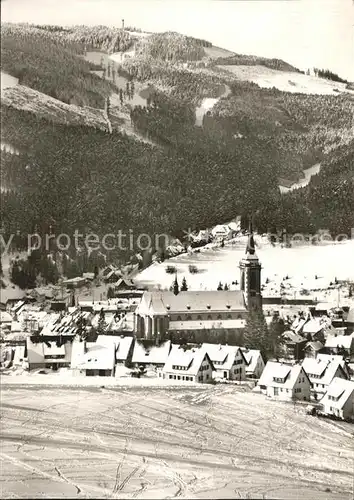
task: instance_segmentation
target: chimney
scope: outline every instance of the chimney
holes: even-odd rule
[[[122,19],[122,31],[124,31],[124,19]]]

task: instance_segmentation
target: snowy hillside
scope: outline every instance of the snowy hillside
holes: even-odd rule
[[[106,130],[107,126],[105,117],[102,110],[88,107],[82,107],[67,104],[50,96],[25,86],[21,85],[2,87],[2,104],[21,110],[33,112],[40,116],[55,118],[59,122],[77,124],[82,124],[97,127]]]
[[[257,84],[263,88],[276,88],[281,91],[295,93],[334,95],[338,95],[343,92],[347,92],[354,95],[354,91],[346,89],[346,84],[336,82],[300,73],[279,71],[259,65],[250,66],[246,65],[223,65],[218,67],[231,73],[239,80],[250,81]]]

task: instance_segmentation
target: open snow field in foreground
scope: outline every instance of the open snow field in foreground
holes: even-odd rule
[[[332,422],[305,415],[305,405],[284,404],[266,400],[264,396],[248,392],[243,387],[207,386],[151,389],[134,387],[110,389],[94,388],[14,387],[2,385],[1,493],[3,498],[200,498],[267,498],[335,500],[353,499],[353,439],[350,425],[347,430]]]

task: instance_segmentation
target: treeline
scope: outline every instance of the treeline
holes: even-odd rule
[[[300,72],[298,69],[282,60],[274,58],[270,59],[258,56],[246,55],[240,54],[236,54],[231,56],[216,58],[214,64],[217,65],[245,65],[249,66],[260,65],[273,69],[281,71],[294,72]]]
[[[277,199],[269,199],[264,211],[256,215],[255,223],[264,226],[272,220],[272,228],[286,228],[288,233],[314,233],[320,229],[328,229],[333,237],[342,234],[350,236],[354,221],[354,178],[353,174],[354,156],[354,140],[350,144],[338,148],[323,159],[320,173],[312,177],[308,186],[290,192]]]
[[[337,82],[342,83],[348,83],[348,81],[344,79],[340,78],[338,74],[334,73],[328,69],[322,69],[314,68],[314,70],[315,76]]]
[[[66,47],[70,46],[72,49],[76,49],[77,53],[83,54],[85,49],[97,49],[108,52],[126,51],[133,45],[133,38],[128,31],[120,28],[104,26],[90,26],[78,25],[69,27],[65,27],[48,25],[34,25],[22,23],[17,24],[7,23],[2,24],[2,34],[13,35],[19,36],[24,34],[45,40],[52,40]]]
[[[217,74],[208,73],[193,71],[177,67],[171,63],[153,59],[152,57],[144,57],[141,56],[125,60],[118,72],[123,76],[140,81],[149,81],[153,80],[157,87],[165,87],[172,96],[183,101],[196,104],[204,97],[219,97],[225,88],[225,78]]]
[[[64,47],[55,40],[41,36],[36,33],[28,33],[27,29],[22,32],[19,28],[12,32],[6,29],[1,34],[2,50],[2,70],[19,79],[19,84],[25,85],[58,99],[68,104],[75,104],[81,106],[89,106],[102,108],[104,104],[104,98],[110,94],[113,88],[112,84],[90,73],[91,65],[82,58],[77,56],[77,52],[70,47]]]
[[[203,47],[211,46],[211,43],[173,32],[167,32],[154,34],[145,39],[141,40],[137,47],[137,52],[144,57],[150,57],[156,60],[168,61],[173,63],[180,62],[194,61],[202,59],[205,55]]]

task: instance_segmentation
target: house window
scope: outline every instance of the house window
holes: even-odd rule
[[[206,379],[210,378],[209,377],[208,373],[207,375],[206,373]]]
[[[191,321],[192,319],[191,315],[188,315],[186,318],[187,321]]]
[[[177,319],[177,321],[182,321],[182,320],[181,316],[178,316]]]
[[[279,394],[279,388],[278,387],[274,387],[274,396],[278,396]]]
[[[171,375],[169,375],[169,379],[172,379],[174,377]]]
[[[210,320],[212,320],[212,316],[210,315],[208,315],[207,319]]]
[[[198,315],[197,318],[198,320],[202,320],[202,316],[200,315]]]
[[[220,313],[217,317],[218,320],[222,320],[222,316]]]
[[[228,314],[227,317],[227,319],[232,319],[232,318],[231,314]]]

